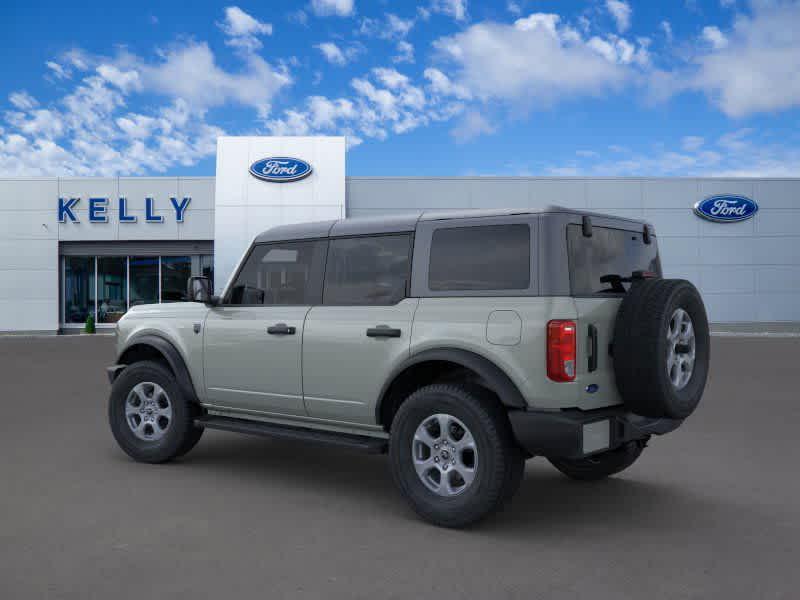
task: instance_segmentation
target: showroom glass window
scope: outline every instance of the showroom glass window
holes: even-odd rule
[[[187,256],[170,256],[161,258],[161,302],[178,302],[187,300],[187,286],[188,280],[191,275],[191,257]]]
[[[213,255],[175,256],[63,256],[62,308],[64,324],[70,326],[83,326],[88,316],[92,315],[99,326],[112,326],[131,306],[163,302],[171,302],[185,299],[189,276],[204,275],[213,281]]]
[[[320,300],[321,281],[327,245],[326,241],[309,241],[279,243],[258,245],[254,247],[237,276],[225,304],[242,305],[303,305],[318,304]]]
[[[392,305],[406,297],[410,271],[411,238],[408,234],[333,239],[330,243],[326,268],[323,303],[327,305]]]
[[[63,301],[64,319],[66,323],[75,323],[84,324],[89,314],[94,315],[95,309],[95,257],[77,256],[66,256],[64,267],[64,292]]]
[[[97,323],[115,323],[127,310],[127,257],[97,257]]]
[[[159,256],[133,256],[129,258],[130,278],[130,306],[134,306],[142,304],[158,303],[159,299]]]
[[[525,290],[530,287],[531,259],[530,227],[525,224],[510,224],[463,227],[440,228],[433,233],[430,252],[429,275],[429,289],[433,291],[503,290]]]

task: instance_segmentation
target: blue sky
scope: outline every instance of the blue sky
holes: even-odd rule
[[[528,1],[425,0],[418,2],[347,0],[308,0],[304,2],[239,2],[230,5],[199,2],[5,2],[0,9],[0,175],[214,175],[217,135],[347,135],[349,175],[527,175],[800,176],[800,0],[677,0],[670,2],[638,2],[622,0]]]

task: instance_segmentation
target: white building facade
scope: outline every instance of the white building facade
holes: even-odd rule
[[[219,138],[216,177],[0,178],[0,332],[11,333],[80,331],[90,315],[100,329],[112,326],[130,306],[140,303],[179,301],[185,297],[186,282],[191,275],[212,275],[218,289],[223,287],[245,248],[259,231],[281,224],[434,209],[489,208],[493,207],[536,208],[552,204],[645,219],[655,225],[665,276],[690,279],[702,292],[712,322],[762,329],[800,327],[800,179],[719,179],[464,177],[345,177],[345,139],[340,137],[246,137]],[[714,222],[698,216],[693,209],[696,203],[712,196],[745,197],[758,207],[753,217],[737,222]]]

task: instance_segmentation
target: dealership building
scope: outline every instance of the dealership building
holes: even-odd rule
[[[0,333],[67,333],[81,330],[90,315],[100,329],[112,326],[131,306],[142,303],[181,301],[185,296],[187,279],[193,275],[210,275],[221,290],[253,236],[272,226],[299,222],[386,215],[413,211],[482,208],[534,209],[555,205],[649,220],[655,227],[665,277],[687,278],[698,286],[706,302],[710,319],[719,329],[796,330],[800,325],[800,179],[497,177],[347,177],[345,140],[341,137],[227,137],[219,138],[215,177],[0,178]],[[723,220],[713,201],[730,207],[730,219]],[[699,203],[711,210],[695,209]]]

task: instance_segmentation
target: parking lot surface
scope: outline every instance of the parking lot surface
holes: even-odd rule
[[[714,338],[710,386],[697,412],[674,435],[654,439],[634,467],[610,480],[592,484],[570,482],[541,459],[530,460],[520,491],[505,512],[469,530],[441,530],[419,521],[393,487],[386,458],[297,443],[208,431],[194,451],[175,463],[157,466],[134,463],[116,446],[106,422],[107,383],[103,367],[114,360],[112,338],[67,336],[53,339],[0,337],[0,598],[358,598],[438,598],[576,598],[609,599],[744,598],[800,598],[800,449],[799,339]]]

